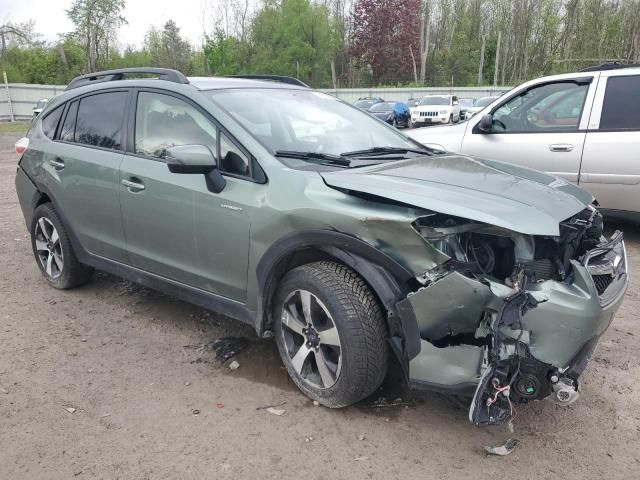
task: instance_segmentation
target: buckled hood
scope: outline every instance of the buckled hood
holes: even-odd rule
[[[321,173],[327,185],[346,191],[360,192],[385,198],[420,208],[482,222],[525,234],[559,236],[559,223],[582,210],[593,201],[593,197],[585,191],[557,177],[526,168],[506,163],[479,159],[467,156],[446,154],[422,157],[367,167]]]

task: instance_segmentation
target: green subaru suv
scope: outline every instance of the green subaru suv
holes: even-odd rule
[[[375,392],[392,361],[398,363],[411,386],[469,399],[469,419],[477,425],[509,422],[516,405],[547,397],[567,405],[579,396],[579,378],[602,335],[611,322],[628,286],[627,261],[621,232],[605,239],[602,220],[593,198],[583,190],[556,177],[514,165],[428,149],[357,108],[287,77],[188,78],[173,70],[136,68],[95,73],[74,79],[63,94],[49,101],[27,136],[15,145],[21,155],[15,184],[39,269],[52,288],[76,287],[90,280],[93,269],[104,270],[252,325],[260,337],[274,337],[289,375],[304,394],[328,407],[345,407]]]

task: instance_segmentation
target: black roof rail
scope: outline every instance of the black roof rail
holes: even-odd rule
[[[630,68],[636,68],[640,67],[640,64],[633,64],[629,63],[629,64],[619,62],[609,62],[603,63],[599,65],[588,67],[578,71],[582,72],[603,71]]]
[[[226,77],[231,78],[237,78],[257,80],[264,80],[278,82],[307,88],[311,88],[309,86],[300,80],[292,77],[287,76],[275,75],[249,74],[247,75],[230,75]]]
[[[120,80],[124,79],[125,75],[134,74],[143,74],[158,75],[158,79],[177,83],[184,84],[188,84],[189,80],[181,72],[172,69],[148,67],[134,67],[132,68],[124,68],[95,72],[79,76],[73,79],[68,85],[65,90],[69,90],[90,84]]]

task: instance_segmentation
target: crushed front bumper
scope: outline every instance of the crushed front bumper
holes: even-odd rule
[[[502,424],[512,417],[515,404],[550,397],[566,405],[577,399],[578,379],[591,357],[601,336],[610,325],[628,287],[627,260],[622,234],[616,232],[610,239],[586,254],[582,262],[572,261],[572,275],[565,281],[549,280],[530,284],[525,290],[516,290],[490,278],[474,279],[454,271],[412,294],[400,303],[409,303],[415,313],[421,338],[421,351],[409,364],[409,375],[412,386],[473,396],[469,419],[476,424]]]

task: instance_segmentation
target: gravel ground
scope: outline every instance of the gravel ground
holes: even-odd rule
[[[400,395],[407,404],[372,409],[374,398],[340,411],[315,406],[292,386],[282,368],[273,341],[258,340],[248,328],[175,299],[98,272],[87,286],[71,291],[58,291],[48,287],[37,269],[14,189],[14,175],[17,159],[12,150],[16,135],[0,134],[0,293],[0,479],[139,478],[265,478],[296,479],[423,478],[430,479],[487,478],[640,479],[640,302],[637,260],[640,256],[640,228],[628,224],[614,225],[625,230],[633,274],[626,300],[583,377],[583,395],[575,405],[563,408],[544,401],[522,408],[515,422],[515,436],[521,444],[509,457],[485,457],[482,446],[502,443],[510,434],[503,428],[475,428],[467,421],[466,412],[440,394],[412,395],[390,379],[378,394],[392,400]],[[184,347],[204,344],[228,335],[250,337],[249,347],[237,357],[241,367],[233,372],[215,361],[210,351]],[[257,407],[280,404],[285,414],[279,417]]]

